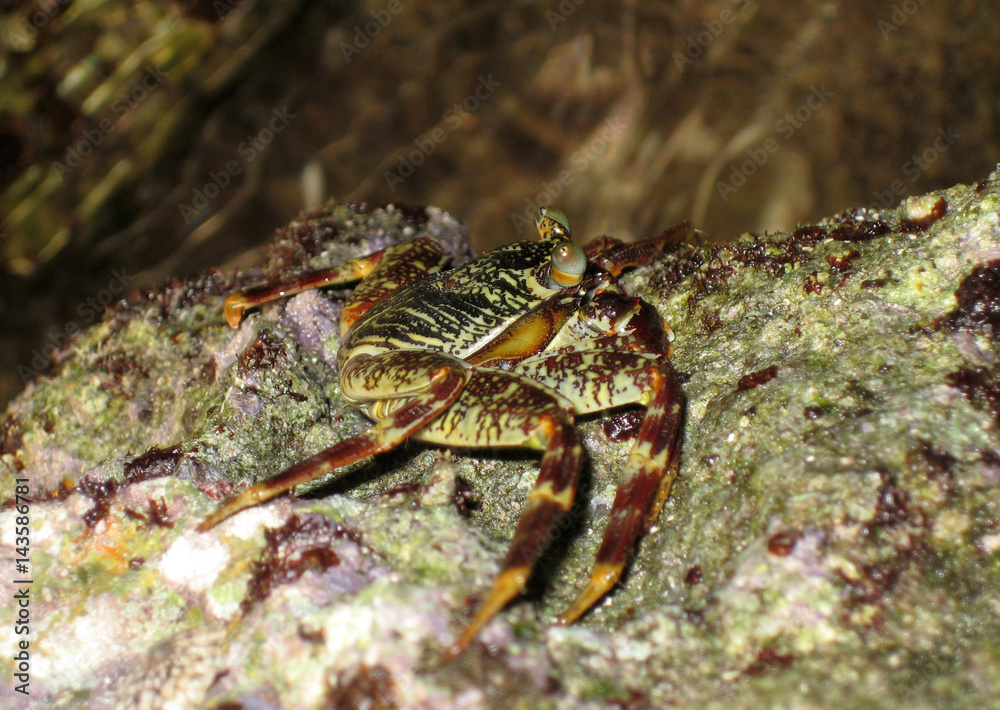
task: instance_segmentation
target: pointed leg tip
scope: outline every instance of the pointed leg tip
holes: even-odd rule
[[[449,648],[445,655],[446,662],[452,660],[462,653],[476,637],[479,633],[524,587],[530,569],[526,566],[519,566],[503,569],[494,581],[494,586],[466,627]]]
[[[573,623],[576,619],[572,617],[567,613],[563,613],[555,617],[552,622],[553,625],[562,627],[567,626]]]
[[[205,533],[212,529],[217,523],[214,521],[212,516],[210,516],[197,525],[195,529],[197,533]]]
[[[220,516],[220,511],[216,511],[205,518],[195,528],[198,533],[205,533],[212,529],[225,519],[224,516]]]
[[[443,655],[443,663],[451,663],[466,650],[466,645],[460,643],[457,640],[446,649]]]
[[[569,608],[557,617],[554,622],[556,625],[565,626],[575,622],[586,613],[616,585],[620,577],[621,567],[617,565],[608,565],[598,563],[594,568],[590,582]]]
[[[245,308],[248,304],[245,298],[242,294],[235,294],[228,297],[225,302],[223,308],[226,321],[230,327],[237,328],[242,321]]]
[[[225,313],[225,317],[228,325],[234,329],[239,327],[242,321],[243,315],[243,309],[241,308],[230,311],[227,305],[227,309]]]
[[[443,657],[444,662],[448,663],[454,660],[460,655],[465,652],[478,633],[488,620],[474,619],[452,643],[446,650]]]
[[[590,608],[590,604],[583,605],[579,599],[562,613],[556,616],[553,622],[554,625],[563,627],[568,626],[576,622]]]
[[[200,533],[204,533],[214,528],[246,507],[245,505],[235,505],[239,500],[239,496],[219,506],[215,511],[211,513],[196,526],[196,531]]]

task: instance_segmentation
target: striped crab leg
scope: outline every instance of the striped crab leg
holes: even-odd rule
[[[394,292],[440,270],[447,260],[439,243],[426,236],[394,245],[369,255],[349,260],[333,268],[310,273],[290,281],[249,290],[229,296],[224,303],[225,318],[231,327],[239,326],[245,311],[272,301],[308,290],[333,285],[344,285],[361,281],[345,305],[341,328],[344,333],[366,310]]]
[[[471,372],[466,364],[442,353],[410,351],[392,353],[355,360],[344,376],[347,391],[353,383],[362,382],[366,388],[365,392],[376,396],[388,393],[401,404],[363,433],[348,438],[292,466],[273,478],[246,489],[218,509],[196,528],[203,533],[240,511],[263,503],[294,488],[356,461],[396,447],[450,407],[462,392]]]
[[[620,479],[609,518],[588,585],[568,609],[556,618],[556,623],[566,625],[575,621],[616,585],[640,535],[656,520],[669,494],[679,466],[679,444],[683,399],[676,376],[668,360],[659,359],[652,385],[653,394],[636,440]]]

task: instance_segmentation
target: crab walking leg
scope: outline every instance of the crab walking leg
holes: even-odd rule
[[[468,382],[452,406],[414,435],[415,439],[434,444],[457,447],[524,447],[543,451],[538,476],[522,512],[506,557],[489,593],[467,626],[447,652],[447,658],[453,658],[464,650],[484,625],[523,589],[536,561],[549,546],[550,534],[558,519],[569,510],[575,497],[583,451],[574,422],[561,398],[549,389],[518,374],[490,368],[472,369]]]
[[[231,327],[239,326],[245,310],[303,291],[333,285],[341,285],[362,281],[362,285],[355,289],[345,306],[342,331],[347,328],[366,310],[392,292],[440,270],[446,260],[441,245],[430,238],[423,237],[395,245],[366,256],[350,260],[330,269],[314,272],[288,282],[249,290],[229,296],[224,303],[225,318]]]
[[[644,404],[647,409],[637,440],[622,473],[609,521],[588,587],[568,611],[557,619],[558,623],[569,624],[581,615],[616,584],[638,537],[646,526],[654,521],[667,498],[678,467],[678,441],[683,400],[679,384],[667,357],[643,351],[629,352],[630,339],[617,334],[580,342],[561,351],[528,359],[515,366],[514,370],[548,386],[574,404],[576,414],[585,414],[628,404]],[[648,344],[664,352],[669,346],[664,342],[658,344],[653,340]]]
[[[599,237],[584,246],[585,255],[615,276],[620,276],[623,270],[630,267],[649,264],[661,255],[669,245],[679,243],[694,232],[690,223],[685,221],[672,226],[654,237],[641,241],[625,243],[611,237]]]
[[[223,505],[200,524],[197,529],[203,533],[236,513],[267,501],[300,485],[316,479],[336,469],[366,457],[384,452],[397,446],[448,408],[460,394],[469,376],[469,370],[443,363],[430,373],[427,387],[422,392],[399,398],[400,405],[369,429],[342,441],[289,468],[274,478],[247,489]],[[447,356],[432,354],[428,356],[423,359],[450,361]]]
[[[310,273],[294,280],[270,286],[256,288],[231,295],[224,302],[224,313],[227,323],[234,328],[240,325],[245,311],[272,301],[308,290],[332,285],[353,283],[363,278],[377,261],[376,254],[371,256],[352,260],[334,268]]]
[[[541,461],[539,476],[525,506],[506,557],[488,595],[464,630],[447,651],[446,658],[451,659],[462,653],[483,627],[523,590],[535,563],[548,546],[549,534],[558,519],[571,508],[575,495],[582,456],[582,447],[572,420],[568,417],[556,418],[545,416],[539,421],[539,436],[548,444]]]
[[[564,625],[575,621],[616,585],[626,562],[647,522],[652,519],[651,507],[658,513],[668,495],[678,468],[679,441],[682,407],[682,394],[676,376],[667,358],[659,360],[653,384],[653,394],[635,444],[621,477],[609,519],[588,585],[572,605],[556,619],[556,623]]]

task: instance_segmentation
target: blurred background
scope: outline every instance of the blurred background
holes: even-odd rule
[[[786,229],[850,207],[892,208],[906,195],[984,178],[1000,159],[1000,43],[1000,4],[960,0],[951,3],[720,0],[496,2],[389,0],[358,2],[223,0],[156,1],[0,0],[0,405],[16,394],[33,373],[44,369],[55,345],[99,320],[105,307],[127,294],[212,267],[252,266],[276,228],[327,199],[435,204],[468,223],[477,250],[534,236],[531,220],[539,204],[557,204],[569,215],[579,242],[602,233],[637,239],[689,218],[717,242],[747,231]]]

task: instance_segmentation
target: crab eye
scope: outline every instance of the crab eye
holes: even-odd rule
[[[549,276],[550,286],[557,288],[572,287],[577,285],[582,281],[587,265],[587,258],[582,248],[571,242],[565,242],[557,245],[552,249]]]
[[[539,211],[535,221],[541,240],[562,239],[569,239],[571,234],[568,219],[564,212],[558,209],[550,207],[542,207]]]

